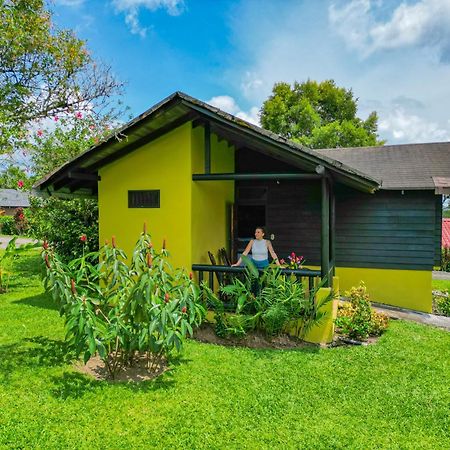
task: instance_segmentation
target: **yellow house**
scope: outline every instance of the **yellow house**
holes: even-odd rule
[[[264,225],[280,258],[294,252],[305,257],[309,267],[327,278],[327,285],[331,285],[335,273],[342,291],[364,280],[374,301],[424,311],[431,311],[431,272],[439,257],[441,229],[441,199],[446,190],[443,178],[450,177],[450,148],[448,143],[381,147],[362,149],[310,150],[244,121],[178,91],[125,125],[120,132],[95,146],[40,181],[36,187],[51,194],[89,195],[98,197],[100,238],[101,243],[115,235],[118,245],[129,253],[145,221],[157,246],[165,239],[174,265],[188,270],[210,263],[208,253],[224,247],[234,259],[252,236],[255,226]],[[440,164],[431,167],[423,152],[441,160]],[[421,174],[415,169],[421,161]]]

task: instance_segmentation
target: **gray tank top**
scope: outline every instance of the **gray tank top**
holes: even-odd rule
[[[268,252],[267,243],[265,239],[259,240],[254,239],[256,240],[253,240],[252,249],[252,258],[257,261],[261,261],[269,259],[268,258]]]

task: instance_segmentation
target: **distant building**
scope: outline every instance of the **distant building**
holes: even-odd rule
[[[450,248],[450,218],[443,218],[442,223],[442,247]]]
[[[29,199],[29,193],[16,190],[12,189],[0,189],[0,209],[5,212],[3,214],[12,216],[19,207],[23,208],[27,208],[30,206]]]

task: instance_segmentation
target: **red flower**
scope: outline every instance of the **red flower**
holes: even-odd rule
[[[166,293],[164,297],[164,302],[167,303],[169,302],[170,297],[169,293]]]
[[[82,119],[83,116],[81,112],[77,112],[75,115],[76,118],[78,119]]]
[[[294,252],[292,252],[291,255],[292,258],[295,258],[296,256]]]
[[[71,290],[74,295],[76,295],[76,291],[75,282],[72,278],[71,281]]]
[[[45,263],[48,269],[49,267],[50,269],[50,263],[49,261],[48,254],[45,254],[44,259],[45,259]]]
[[[38,130],[37,133],[37,134],[40,138],[43,134],[43,131],[42,130]]]
[[[43,249],[47,250],[49,246],[48,243],[47,239],[46,241],[45,239],[43,242]]]
[[[111,244],[113,248],[116,248],[116,245],[115,236],[112,236],[111,240]]]
[[[193,278],[193,274],[191,271],[189,274],[189,279],[192,280]]]
[[[59,117],[58,116],[54,116],[54,120],[56,123],[59,119]]]
[[[84,243],[87,241],[87,236],[84,234],[80,236],[80,241]]]
[[[149,268],[152,267],[152,259],[153,261],[152,255],[148,253],[147,256],[147,265]]]
[[[19,189],[23,188],[24,187],[24,183],[23,180],[18,180],[17,185]]]
[[[23,213],[21,213],[18,215],[18,219],[20,220],[24,220],[24,216],[25,217]]]
[[[185,305],[184,308],[183,306],[181,310],[184,315],[187,311],[187,309]]]

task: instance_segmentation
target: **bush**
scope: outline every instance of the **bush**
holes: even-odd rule
[[[59,257],[66,261],[83,256],[83,251],[98,251],[98,205],[96,200],[90,199],[77,199],[65,200],[52,197],[47,198],[31,197],[30,202],[31,206],[26,215],[28,220],[29,234],[33,237],[42,240],[47,240],[55,250]],[[86,237],[85,243],[81,239],[82,235]]]
[[[15,228],[15,224],[14,217],[12,216],[0,216],[0,230],[1,234],[8,235],[13,235],[17,233],[16,229]]]
[[[441,315],[445,316],[450,317],[450,295],[448,290],[440,292],[433,292],[433,308],[435,313]]]
[[[441,252],[441,271],[444,271],[449,272],[450,270],[450,248],[444,247],[442,247]]]
[[[332,295],[317,304],[315,300],[316,292],[323,284],[319,285],[316,289],[310,292],[305,292],[303,285],[295,276],[283,275],[279,267],[268,267],[260,276],[258,271],[249,258],[243,257],[246,261],[246,268],[244,280],[234,277],[231,284],[220,287],[220,298],[204,283],[203,288],[210,304],[215,311],[216,334],[221,337],[233,336],[244,337],[248,331],[256,329],[264,332],[269,336],[274,336],[291,327],[295,327],[295,335],[302,337],[315,325],[319,323],[324,319],[325,315],[321,310],[325,303],[332,299]],[[224,298],[230,312],[225,311]]]
[[[72,261],[67,265],[61,262],[49,245],[44,241],[43,257],[47,270],[45,285],[52,295],[65,319],[66,335],[71,348],[77,356],[84,355],[85,364],[97,351],[113,379],[120,368],[132,365],[137,356],[146,358],[149,371],[157,371],[175,348],[180,352],[186,333],[192,335],[194,326],[199,326],[206,312],[200,303],[200,288],[192,281],[192,277],[180,270],[174,271],[167,261],[168,252],[163,248],[159,253],[152,246],[150,236],[145,230],[136,244],[130,263],[125,263],[126,256],[123,251],[115,247],[115,241],[92,254],[84,253],[82,257]]]
[[[387,329],[389,321],[388,317],[384,314],[372,310],[366,287],[362,281],[358,287],[353,287],[345,294],[348,298],[348,302],[339,306],[337,318],[335,322],[339,332],[353,339],[365,340],[370,336],[376,336],[380,335]]]

